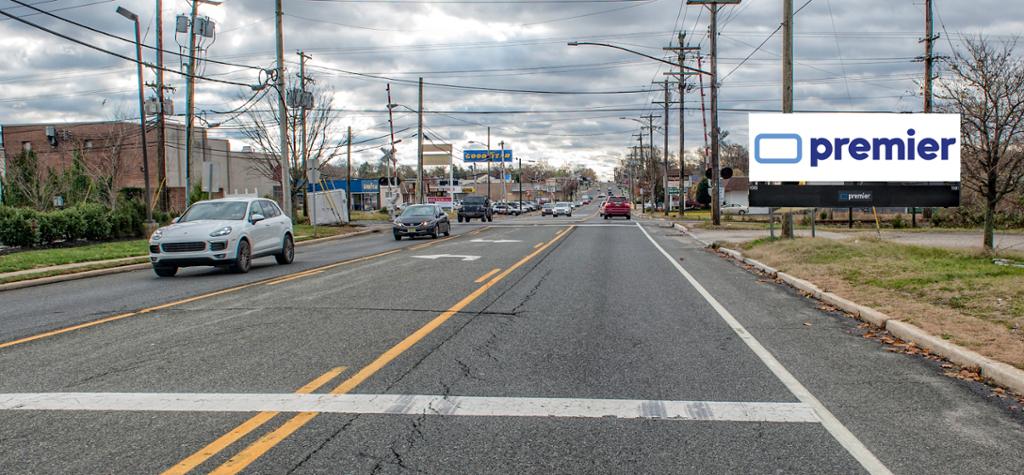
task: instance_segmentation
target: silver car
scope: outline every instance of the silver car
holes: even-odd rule
[[[260,198],[246,197],[209,200],[195,203],[170,225],[158,229],[149,239],[150,260],[155,273],[162,277],[173,277],[180,267],[195,266],[222,266],[241,273],[248,272],[253,258],[273,255],[279,264],[290,264],[294,258],[294,241],[291,221],[273,201]]]
[[[568,202],[557,202],[552,210],[552,216],[555,217],[561,215],[568,216],[572,216],[572,205]]]

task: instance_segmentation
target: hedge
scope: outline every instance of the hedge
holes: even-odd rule
[[[62,210],[39,212],[29,208],[19,208],[0,206],[0,244],[16,247],[27,247],[50,244],[61,241],[74,241],[84,239],[92,241],[100,241],[121,238],[138,237],[144,234],[144,206],[133,201],[123,202],[114,212],[98,204],[81,204]]]

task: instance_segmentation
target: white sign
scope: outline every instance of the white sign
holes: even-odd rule
[[[411,256],[415,258],[435,260],[441,258],[457,258],[463,261],[474,261],[480,259],[481,256],[465,255],[437,254],[439,255],[423,255]]]
[[[750,180],[756,182],[800,181],[817,182],[960,182],[960,117],[956,114],[808,113],[797,114],[765,113],[749,115]]]

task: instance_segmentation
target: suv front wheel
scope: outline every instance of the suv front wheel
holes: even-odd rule
[[[251,256],[251,249],[248,241],[243,239],[239,242],[236,260],[230,267],[233,272],[240,273],[246,273],[250,270],[252,257]]]
[[[286,265],[292,263],[294,259],[294,242],[292,237],[290,234],[286,234],[283,243],[281,252],[275,255],[277,263],[281,265]]]
[[[156,274],[160,277],[172,277],[177,273],[178,268],[173,266],[154,266],[153,269]]]

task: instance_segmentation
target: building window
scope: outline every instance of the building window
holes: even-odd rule
[[[31,142],[27,141],[23,141],[22,144],[22,148],[24,152],[29,152],[32,150],[32,146]]]
[[[85,143],[85,148],[88,149],[89,149],[93,148],[93,144],[92,140],[86,140]]]

